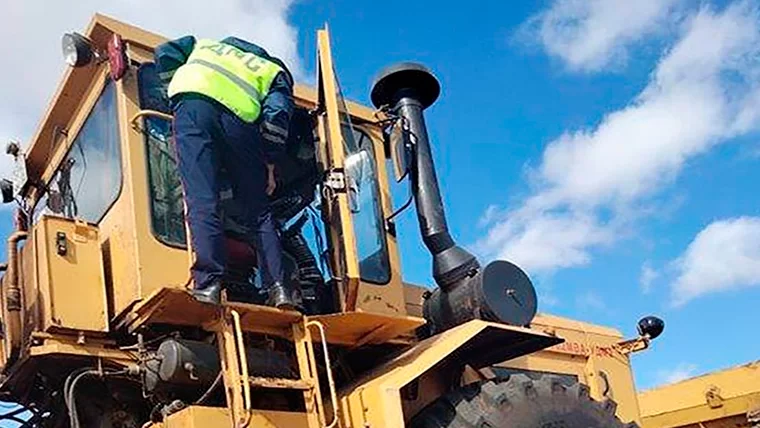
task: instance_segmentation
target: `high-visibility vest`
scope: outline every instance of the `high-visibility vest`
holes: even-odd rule
[[[245,122],[254,122],[260,115],[261,103],[266,96],[274,79],[283,69],[275,63],[227,44],[207,39],[198,40],[186,63],[177,69],[168,87],[168,93],[170,97],[183,93],[197,93],[210,97],[225,106]]]

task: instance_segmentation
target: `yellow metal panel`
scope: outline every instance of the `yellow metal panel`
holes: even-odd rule
[[[563,331],[573,331],[585,333],[591,333],[603,336],[607,336],[614,337],[619,339],[623,336],[621,332],[615,329],[598,325],[592,324],[577,320],[543,313],[538,313],[531,323],[532,328],[537,328],[560,329]]]
[[[410,284],[404,284],[404,294],[406,310],[408,315],[422,317],[423,315],[423,296],[428,289]]]
[[[746,414],[747,411],[760,407],[760,361],[744,365],[687,380],[640,393],[639,398],[642,414],[642,422],[645,427],[679,427]],[[712,406],[708,403],[706,393],[711,390],[715,391],[718,398],[714,400]]]
[[[589,386],[591,396],[597,400],[612,399],[618,404],[617,414],[620,419],[627,422],[632,421],[640,422],[639,404],[628,356],[620,352],[614,345],[622,339],[620,332],[616,330],[556,316],[539,314],[531,324],[532,328],[552,333],[564,338],[565,342],[539,352],[509,361],[500,365],[516,369],[528,370],[575,375],[583,383]]]
[[[229,414],[227,409],[223,408],[219,408],[196,406],[192,406],[168,417],[164,423],[150,425],[151,428],[216,428],[231,427]],[[303,413],[272,411],[260,411],[258,410],[253,412],[250,422],[247,426],[259,428],[273,428],[278,427],[283,428],[298,427],[302,427],[306,426],[306,417]]]
[[[45,275],[39,277],[41,289],[45,290],[48,297],[46,310],[45,325],[46,329],[61,328],[76,330],[108,332],[107,308],[103,275],[103,267],[97,227],[56,217],[43,216],[38,226],[43,232],[36,234],[40,267]],[[62,234],[66,248],[65,255],[58,252],[58,234]]]
[[[727,400],[718,408],[713,409],[706,405],[680,409],[675,411],[642,418],[642,428],[672,428],[699,427],[701,423],[705,428],[732,427],[749,427],[746,416],[747,411],[756,408],[760,403],[760,394],[752,394]],[[741,421],[741,424],[736,424],[736,421]]]
[[[518,346],[532,342],[538,349],[557,343],[557,338],[528,329],[487,322],[479,320],[473,320],[422,341],[389,362],[376,368],[359,380],[342,394],[340,415],[344,426],[350,426],[399,427],[404,426],[404,415],[399,392],[401,388],[440,362],[479,338],[485,332],[500,333],[491,337],[477,349],[493,349],[498,344]]]
[[[209,329],[214,329],[212,324],[219,318],[219,307],[198,302],[185,290],[173,288],[162,288],[134,307],[119,326],[133,331],[150,324],[162,324],[192,326],[204,326]],[[410,332],[425,323],[424,319],[415,317],[393,316],[363,312],[349,312],[305,317],[309,320],[317,320],[325,325],[327,339],[331,343],[354,346],[384,342]],[[225,302],[225,307],[236,310],[240,314],[242,329],[246,331],[271,334],[287,338],[291,337],[291,325],[300,322],[304,315],[294,311],[285,311],[266,306],[232,302]]]
[[[344,145],[338,101],[339,89],[334,71],[328,29],[318,30],[317,36],[318,48],[318,84],[322,92],[324,113],[320,115],[321,127],[321,136],[327,138],[319,143],[326,143],[322,149],[326,152],[326,170],[342,171],[344,167]],[[344,291],[343,298],[344,310],[351,311],[355,309],[359,282],[359,270],[353,226],[348,203],[347,192],[331,191],[327,195],[326,208],[330,217],[329,225],[331,234],[331,242],[337,251],[334,253],[336,264],[339,268],[337,274],[343,278],[342,285]]]
[[[119,325],[128,327],[130,331],[134,331],[146,325],[153,324],[163,324],[187,326],[204,326],[209,329],[214,330],[213,323],[219,319],[221,307],[196,301],[187,290],[167,287],[156,291],[139,304],[124,318],[124,322]],[[286,311],[266,306],[239,303],[235,302],[226,302],[225,307],[239,311],[241,315],[241,322],[243,330],[276,335],[283,337],[289,337],[292,324],[299,321],[302,315],[294,311]]]
[[[325,326],[328,342],[358,347],[365,344],[371,344],[382,343],[411,331],[425,324],[425,320],[421,318],[398,316],[391,316],[379,314],[359,312],[344,313],[314,316],[307,317],[311,320],[318,320]]]
[[[554,353],[545,350],[532,354],[528,355],[495,365],[498,367],[506,367],[514,369],[532,371],[561,374],[576,376],[580,382],[586,383],[585,374],[585,369],[587,361],[585,357],[570,355],[566,355]]]
[[[46,340],[43,345],[30,347],[29,357],[39,357],[53,355],[63,355],[83,357],[101,358],[113,362],[125,365],[137,362],[138,358],[136,354],[112,348],[108,348],[93,344],[78,344],[57,340]]]

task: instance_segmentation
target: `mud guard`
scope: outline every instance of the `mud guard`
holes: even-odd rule
[[[403,387],[416,379],[435,366],[445,361],[452,362],[462,366],[470,365],[476,369],[548,348],[564,341],[563,339],[530,329],[477,320],[473,320],[422,341],[398,356],[373,370],[349,386],[340,393],[340,414],[345,426],[358,425],[359,420],[364,424],[358,426],[386,427],[395,427],[404,426],[405,419],[400,392]]]

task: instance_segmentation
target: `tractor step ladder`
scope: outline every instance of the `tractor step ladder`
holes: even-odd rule
[[[337,407],[337,395],[331,368],[324,325],[316,320],[310,320],[302,316],[290,322],[292,338],[295,348],[299,375],[298,379],[255,377],[249,376],[247,357],[244,340],[244,331],[241,325],[241,315],[236,308],[225,305],[220,309],[221,314],[214,329],[217,335],[226,395],[233,428],[244,428],[249,425],[252,413],[252,389],[260,388],[283,389],[301,391],[303,395],[306,417],[309,428],[333,428],[338,424]],[[326,420],[327,409],[320,388],[312,336],[314,330],[318,332],[325,363],[331,407],[329,424]]]
[[[309,428],[335,427],[338,423],[334,410],[338,404],[327,349],[327,344],[353,349],[363,346],[381,344],[406,346],[414,342],[414,331],[425,323],[425,319],[397,314],[387,314],[367,312],[345,312],[306,316],[294,311],[279,310],[272,307],[226,300],[226,295],[221,306],[198,302],[183,286],[159,288],[136,304],[116,321],[115,328],[134,333],[152,325],[200,328],[217,336],[227,400],[233,422],[232,427],[246,427],[257,412],[252,409],[251,390],[264,388],[295,391],[303,395],[305,406],[304,419]],[[244,333],[272,336],[294,343],[299,375],[297,379],[252,377],[247,372],[247,356],[245,352]],[[320,342],[327,369],[327,385],[329,390],[330,406],[326,401],[320,388],[314,349],[314,342]]]

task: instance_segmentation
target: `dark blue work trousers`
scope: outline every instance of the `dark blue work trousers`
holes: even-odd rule
[[[199,95],[183,95],[174,105],[174,135],[179,169],[187,206],[187,216],[193,248],[195,252],[195,262],[191,269],[196,288],[202,289],[223,278],[227,257],[221,209],[220,192],[222,184],[221,167],[225,169],[234,195],[241,208],[247,227],[251,228],[263,285],[267,287],[276,281],[282,283],[283,277],[281,244],[274,226],[266,192],[268,178],[258,126],[244,122],[217,102]]]

